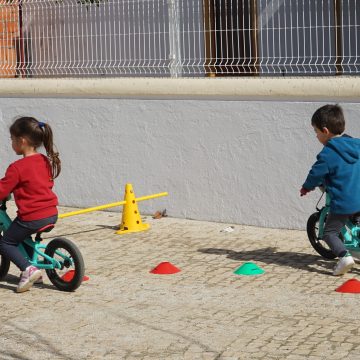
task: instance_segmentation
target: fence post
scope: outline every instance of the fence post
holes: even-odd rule
[[[336,60],[336,75],[342,75],[343,71],[342,64],[343,58],[342,45],[342,35],[343,31],[342,26],[343,26],[342,21],[342,4],[340,0],[334,0],[334,10],[335,32],[335,38]]]
[[[170,73],[171,77],[175,77],[176,78],[182,75],[181,57],[180,38],[180,19],[179,4],[179,0],[168,0],[169,27],[169,36],[170,52],[169,56],[170,62],[169,67],[170,65]]]
[[[260,71],[259,67],[258,46],[258,13],[257,0],[251,0],[250,7],[250,13],[251,19],[250,23],[251,39],[251,59],[252,65],[254,68],[254,73],[251,75],[259,75]]]

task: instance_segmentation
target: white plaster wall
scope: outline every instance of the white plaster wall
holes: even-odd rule
[[[325,103],[317,102],[186,100],[25,98],[4,98],[0,99],[1,149],[1,174],[5,171],[8,163],[16,159],[11,149],[7,128],[16,115],[32,115],[52,125],[63,163],[63,171],[56,184],[56,188],[61,204],[79,207],[94,206],[123,199],[124,183],[132,183],[137,197],[167,190],[170,196],[140,203],[140,211],[144,214],[152,213],[156,210],[167,208],[169,216],[281,228],[305,228],[307,216],[313,212],[319,193],[313,193],[304,198],[299,198],[299,189],[317,153],[321,148],[310,125],[310,119],[313,112]],[[342,103],[348,123],[348,133],[354,136],[360,136],[360,103]]]

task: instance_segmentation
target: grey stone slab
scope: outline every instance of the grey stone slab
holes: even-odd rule
[[[76,292],[67,293],[57,290],[44,275],[45,285],[34,286],[28,293],[18,294],[14,292],[20,272],[12,265],[9,274],[0,284],[0,300],[3,308],[0,314],[0,359],[187,359],[358,359],[360,346],[358,305],[360,294],[340,294],[333,291],[348,279],[359,276],[359,267],[342,277],[332,277],[331,272],[334,262],[323,259],[312,250],[304,231],[270,229],[235,225],[235,232],[222,234],[221,229],[232,224],[194,221],[174,218],[144,219],[152,226],[148,231],[125,235],[115,235],[114,227],[120,223],[120,213],[96,212],[59,221],[55,229],[45,237],[47,242],[56,236],[64,236],[75,242],[83,253],[89,278]],[[257,276],[240,276],[232,273],[247,260],[253,262],[265,270],[265,274]],[[172,275],[154,275],[149,271],[162,261],[169,261],[182,270]],[[14,205],[10,203],[10,214],[15,215]],[[61,212],[70,211],[61,207]]]

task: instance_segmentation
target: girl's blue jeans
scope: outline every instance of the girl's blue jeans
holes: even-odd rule
[[[31,265],[27,259],[23,256],[18,247],[19,244],[23,242],[26,238],[32,234],[36,233],[39,229],[47,225],[56,223],[58,217],[56,214],[55,216],[33,221],[23,221],[16,217],[8,229],[4,232],[3,236],[0,240],[0,254],[4,255],[12,262],[23,272],[27,267]],[[27,247],[26,250],[31,257],[32,254],[32,250]]]

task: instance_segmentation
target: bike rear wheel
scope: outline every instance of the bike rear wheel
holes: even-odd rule
[[[4,255],[0,255],[0,280],[2,280],[8,273],[10,265],[10,260],[6,257]]]
[[[307,232],[308,238],[312,246],[315,250],[317,252],[323,257],[327,259],[332,259],[336,258],[336,256],[328,246],[324,240],[318,238],[319,230],[319,226],[320,212],[317,212],[312,214],[309,218],[307,222]]]
[[[71,292],[77,289],[81,284],[84,276],[85,266],[81,252],[75,244],[66,238],[56,238],[49,242],[44,253],[58,261],[62,265],[61,269],[46,269],[47,276],[54,286],[56,286],[59,290]]]

